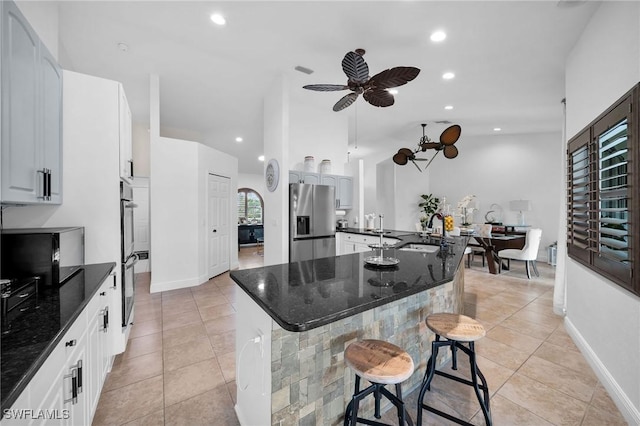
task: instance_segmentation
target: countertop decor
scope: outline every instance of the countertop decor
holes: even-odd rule
[[[115,266],[115,263],[87,264],[72,277],[59,287],[45,287],[39,289],[37,309],[25,312],[11,322],[9,331],[1,335],[0,362],[0,381],[1,405],[3,410],[10,407],[62,338]]]

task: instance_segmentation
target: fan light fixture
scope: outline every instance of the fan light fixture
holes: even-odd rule
[[[421,69],[413,67],[395,67],[381,72],[371,77],[369,75],[369,68],[363,57],[365,49],[357,49],[347,53],[342,60],[342,68],[348,79],[347,84],[315,84],[302,86],[305,89],[325,92],[332,91],[351,90],[351,92],[340,99],[333,107],[333,111],[337,112],[353,104],[360,94],[370,104],[377,107],[388,107],[394,104],[394,97],[389,89],[403,85],[416,78]]]
[[[440,142],[433,142],[425,133],[426,123],[421,124],[423,131],[423,135],[420,140],[417,149],[413,150],[406,148],[401,148],[392,158],[394,162],[399,165],[405,165],[410,161],[417,167],[420,172],[427,169],[435,157],[440,151],[444,151],[444,157],[452,159],[458,156],[458,149],[454,146],[461,134],[461,127],[456,124],[445,129],[440,136]],[[417,158],[416,155],[419,152],[424,152],[428,149],[434,149],[437,151],[431,159],[421,158]],[[426,166],[422,170],[415,161],[429,161]]]

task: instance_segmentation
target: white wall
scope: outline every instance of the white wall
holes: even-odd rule
[[[258,174],[238,173],[238,188],[249,188],[259,193],[263,199],[266,191],[264,176],[262,174]]]
[[[640,364],[638,360],[640,352],[640,299],[595,273],[566,257],[567,283],[567,328],[630,424],[640,424]],[[567,123],[567,137],[571,138],[594,119],[640,80],[640,4],[636,2],[603,2],[596,12],[569,56],[566,69]]]
[[[320,164],[322,160],[329,159],[332,164],[331,174],[345,175],[345,164],[347,160],[348,136],[348,122],[347,115],[334,112],[329,108],[320,108],[310,105],[306,105],[300,102],[292,103],[290,110],[290,139],[289,152],[290,158],[288,170],[304,170],[304,156],[313,156],[315,160],[316,172],[320,173]]]
[[[150,133],[147,125],[143,125],[139,123],[134,122],[132,128],[132,153],[134,165],[134,176],[139,177],[150,177]]]
[[[151,291],[154,292],[199,285],[207,280],[208,263],[207,224],[207,181],[209,172],[230,178],[230,223],[235,224],[237,220],[237,212],[233,202],[237,187],[237,159],[196,142],[160,137],[151,147],[150,211],[152,266]],[[237,227],[231,226],[229,232],[230,268],[237,267]]]

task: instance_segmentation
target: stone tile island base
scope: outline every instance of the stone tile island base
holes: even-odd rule
[[[238,288],[236,341],[237,389],[236,411],[241,425],[268,424],[269,417],[271,425],[341,425],[345,409],[354,391],[354,373],[345,366],[343,356],[345,348],[354,341],[361,339],[379,339],[388,341],[406,350],[412,357],[416,366],[415,372],[402,386],[405,395],[418,387],[424,374],[434,335],[425,325],[425,316],[435,312],[447,312],[462,313],[464,286],[464,267],[459,267],[453,281],[308,331],[292,332],[283,329],[274,321],[242,290]],[[373,398],[368,398],[359,406],[363,417],[373,417]],[[439,364],[445,363],[451,355],[444,350]],[[369,384],[363,379],[363,388]]]

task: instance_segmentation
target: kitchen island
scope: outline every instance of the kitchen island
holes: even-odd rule
[[[438,238],[423,240],[413,235],[399,236],[395,248],[386,250],[384,255],[398,258],[399,264],[389,268],[378,268],[365,264],[365,258],[375,253],[371,252],[345,255],[236,271],[231,272],[231,277],[240,287],[237,293],[236,354],[237,415],[242,425],[267,424],[321,424],[332,425],[338,423],[353,392],[353,374],[344,364],[343,352],[350,343],[359,339],[369,338],[386,340],[403,348],[411,355],[416,366],[415,373],[402,385],[406,393],[418,387],[425,370],[433,335],[426,327],[424,321],[427,315],[434,312],[461,312],[464,287],[464,274],[461,262],[467,237],[450,237],[451,243],[445,252],[440,251]],[[406,251],[401,248],[415,242],[431,244],[432,251]],[[373,402],[368,399],[362,406],[364,416],[372,412]]]

